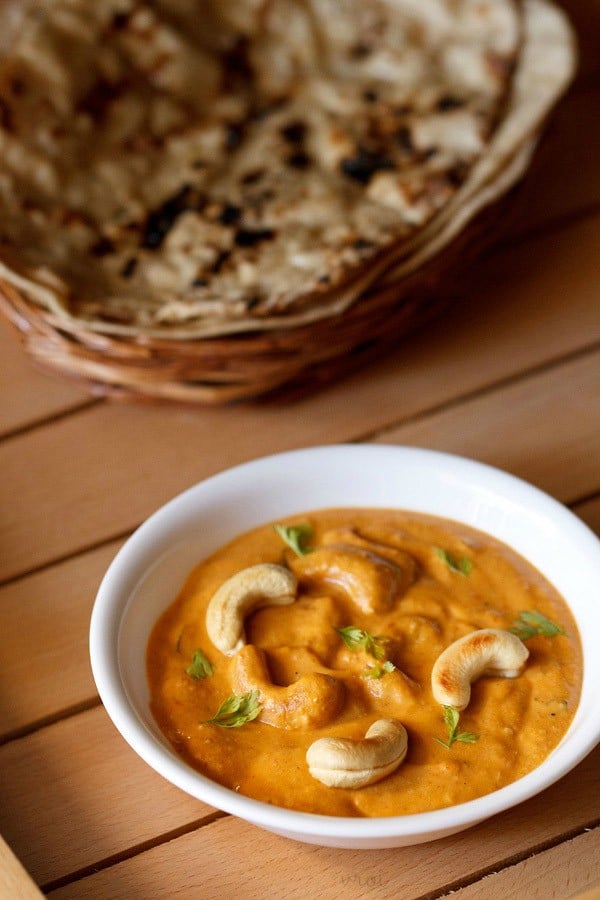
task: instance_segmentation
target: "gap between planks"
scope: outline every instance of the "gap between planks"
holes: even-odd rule
[[[265,831],[233,816],[224,817],[227,821],[217,822],[196,838],[193,831],[169,847],[160,844],[149,851],[149,858],[130,857],[112,874],[109,867],[86,884],[77,879],[65,884],[66,892],[58,890],[58,897],[71,900],[88,896],[104,898],[127,894],[127,886],[140,885],[140,897],[147,896],[143,891],[148,884],[171,884],[174,876],[179,893],[196,883],[201,869],[197,862],[200,847],[210,856],[214,865],[203,886],[207,897],[237,896],[242,884],[248,889],[247,897],[348,897],[347,883],[355,884],[359,880],[357,896],[400,897],[422,900],[446,896],[449,890],[459,890],[495,873],[499,873],[594,831],[599,823],[596,815],[563,830],[551,828],[545,837],[521,850],[528,843],[523,834],[526,824],[521,807],[515,807],[480,824],[480,848],[473,850],[472,828],[430,844],[379,851],[339,851],[268,835]],[[288,894],[260,871],[252,872],[241,862],[252,847],[255,853],[268,856],[267,868],[277,870],[281,881],[286,881],[299,866],[309,875],[318,872],[322,884],[312,895],[305,885],[302,894],[290,884]],[[461,868],[465,849],[475,864],[462,875],[447,883],[443,873]],[[531,799],[534,820],[542,816],[547,793]],[[230,871],[221,871],[227,856],[226,844],[236,846],[240,857],[233,859]],[[370,885],[373,878],[377,879],[377,892],[366,894],[361,888]],[[190,858],[189,870],[177,880],[182,863]],[[497,828],[506,828],[507,838],[498,840]],[[323,894],[323,884],[338,887],[329,894]],[[427,882],[438,886],[429,891],[422,891]],[[138,882],[139,871],[149,873],[142,882]],[[563,784],[563,794],[568,794],[569,786]],[[345,875],[352,870],[360,875]],[[573,774],[564,776],[572,782]]]
[[[77,413],[84,412],[93,407],[105,402],[103,398],[92,397],[82,401],[78,401],[67,407],[61,410],[36,418],[25,424],[8,429],[0,435],[0,440],[4,441],[23,436],[29,432],[41,427],[51,425]]]
[[[6,733],[0,735],[0,747],[17,740],[29,737],[37,732],[102,705],[102,703],[98,695],[94,695],[79,702],[66,707],[58,712],[47,715]]]
[[[583,835],[594,831],[600,828],[600,819],[596,819],[584,825],[566,832],[562,835],[539,844],[520,853],[516,853],[501,862],[481,869],[465,878],[450,883],[443,888],[435,891],[426,893],[414,898],[414,900],[441,900],[449,895],[476,884],[485,878],[493,875],[497,875],[530,859]]]
[[[495,379],[472,390],[468,390],[438,404],[433,404],[415,413],[398,419],[390,420],[376,428],[363,433],[347,441],[352,444],[374,441],[382,442],[388,432],[410,425],[424,421],[438,414],[461,406],[470,401],[483,398],[512,385],[522,383],[527,379],[553,370],[561,366],[590,356],[600,350],[600,341],[594,341],[588,345],[522,369],[509,375]],[[569,501],[569,505],[580,501],[579,500]]]
[[[414,897],[413,900],[440,900],[448,895],[476,884],[488,876],[499,874],[539,855],[600,827],[600,818],[589,822],[519,853],[514,853],[499,861],[495,861],[493,865],[483,867],[465,878],[452,882],[440,889]],[[91,865],[42,885],[41,889],[45,895],[75,883],[98,872],[106,870],[151,850],[167,844],[179,838],[209,826],[219,820],[232,817],[227,813],[216,811],[202,819],[135,846]]]
[[[70,561],[94,551],[102,549],[119,540],[123,541],[130,537],[136,529],[142,522],[138,522],[135,526],[114,534],[104,537],[98,541],[79,547],[67,553],[57,556],[38,565],[22,571],[4,580],[0,579],[0,589],[42,572],[62,563]]]
[[[46,894],[90,876],[98,872],[112,867],[135,857],[155,848],[169,843],[183,836],[200,830],[211,825],[220,819],[229,818],[229,814],[219,810],[215,811],[197,820],[170,831],[101,860],[40,886],[41,891]]]

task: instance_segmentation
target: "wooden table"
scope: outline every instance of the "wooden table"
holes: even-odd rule
[[[123,540],[150,513],[177,492],[226,467],[271,452],[321,443],[364,441],[428,446],[474,457],[526,478],[562,501],[600,533],[600,38],[600,5],[590,0],[567,3],[581,35],[582,63],[577,83],[558,109],[529,174],[505,217],[500,245],[455,287],[456,300],[443,316],[377,364],[309,398],[286,404],[261,403],[218,409],[118,405],[88,396],[80,387],[34,369],[4,322],[0,327],[2,365],[0,403],[0,832],[33,878],[51,898],[283,898],[434,898],[453,892],[460,898],[567,898],[600,886],[600,747],[567,777],[538,797],[468,832],[428,845],[389,851],[342,851],[299,844],[269,834],[185,796],[141,762],[112,726],[97,697],[88,662],[87,635],[90,611],[99,580]],[[0,898],[37,896],[37,891],[0,842]]]

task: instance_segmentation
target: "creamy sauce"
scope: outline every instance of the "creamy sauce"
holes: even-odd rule
[[[156,624],[149,641],[147,659],[152,711],[160,727],[185,760],[207,776],[240,793],[283,807],[323,814],[350,816],[389,816],[437,809],[473,799],[512,782],[538,766],[560,740],[572,720],[579,697],[582,674],[581,650],[575,622],[562,597],[530,564],[493,538],[454,522],[388,510],[323,510],[286,520],[285,524],[310,523],[314,552],[298,558],[268,524],[241,536],[200,564],[188,578],[181,593]],[[263,651],[272,683],[288,686],[307,673],[321,672],[342,682],[342,701],[332,720],[320,727],[275,727],[257,719],[235,729],[206,723],[239,683],[239,662],[254,650],[247,647],[231,658],[217,651],[206,634],[205,615],[210,598],[228,577],[261,561],[289,566],[299,578],[298,599],[291,605],[260,608],[245,619],[246,644]],[[536,610],[563,628],[565,633],[554,637],[535,635],[525,641],[530,654],[524,670],[517,678],[482,677],[473,684],[470,704],[460,715],[459,730],[478,734],[477,743],[454,742],[448,750],[434,739],[448,740],[442,709],[431,693],[431,670],[439,654],[457,638],[481,628],[509,629],[525,610]],[[308,747],[320,736],[362,738],[370,725],[379,718],[397,718],[408,730],[408,754],[398,769],[376,784],[352,790],[325,786],[310,775],[305,758]],[[382,645],[395,670],[367,678],[378,661],[363,649],[349,648],[335,629],[354,626],[386,639]],[[210,676],[195,680],[186,672],[196,649],[201,649],[214,668]],[[447,564],[468,559],[470,568],[466,574]]]

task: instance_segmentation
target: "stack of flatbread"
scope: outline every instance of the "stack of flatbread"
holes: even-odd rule
[[[41,361],[112,391],[211,402],[256,395],[301,378],[306,383],[359,358],[365,349],[408,331],[441,297],[463,263],[482,211],[503,196],[526,170],[546,117],[573,75],[575,54],[571,30],[562,13],[545,0],[140,0],[45,0],[4,4],[0,72],[0,283],[3,309],[20,328],[30,351]]]

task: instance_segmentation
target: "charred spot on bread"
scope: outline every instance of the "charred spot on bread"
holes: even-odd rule
[[[268,228],[253,229],[245,228],[240,228],[235,235],[235,244],[240,247],[251,247],[265,240],[270,240],[274,237],[275,233],[272,229]]]
[[[380,171],[393,170],[395,165],[392,159],[376,151],[372,151],[360,146],[354,156],[341,159],[340,168],[343,174],[364,185],[368,184],[374,174]]]
[[[198,191],[188,184],[184,184],[177,193],[167,199],[158,207],[148,215],[144,228],[141,244],[145,249],[155,249],[161,246],[165,238],[181,214],[188,210],[202,211],[206,203],[206,199]]]

